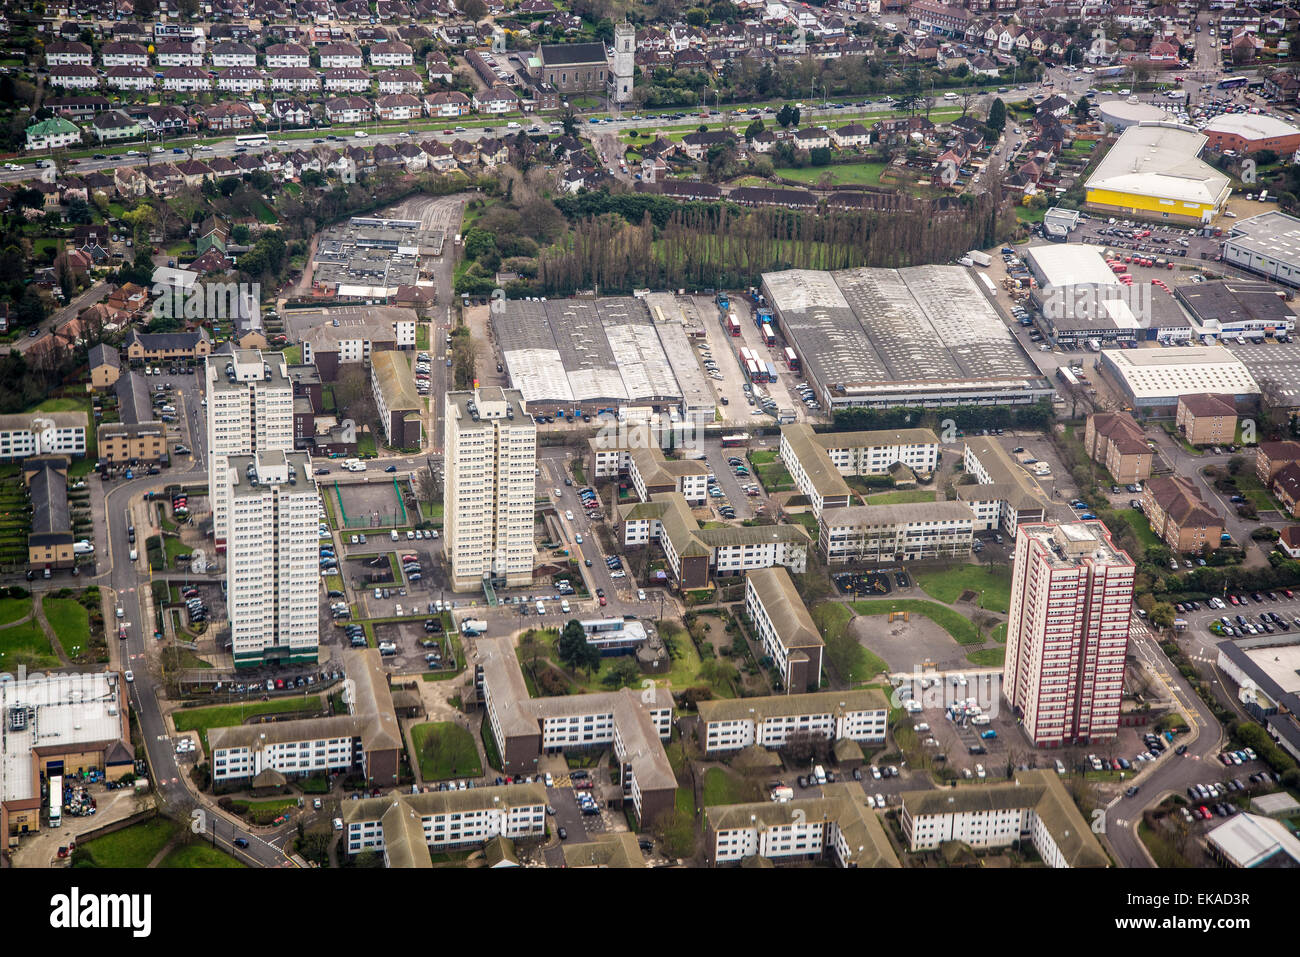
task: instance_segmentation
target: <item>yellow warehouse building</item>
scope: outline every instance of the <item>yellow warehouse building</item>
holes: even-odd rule
[[[1231,193],[1230,178],[1198,158],[1208,139],[1195,129],[1170,122],[1150,122],[1128,127],[1100,163],[1086,184],[1086,204],[1089,209],[1112,215],[1189,224],[1205,222],[1219,214]]]

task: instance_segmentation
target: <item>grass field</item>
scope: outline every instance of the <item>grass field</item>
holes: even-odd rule
[[[7,625],[29,615],[32,611],[33,603],[31,598],[13,599],[8,597],[0,599],[0,625]]]
[[[784,168],[775,170],[776,176],[810,185],[815,185],[821,182],[822,177],[829,174],[831,185],[860,185],[879,186],[881,173],[887,168],[886,164],[863,162],[820,167]]]
[[[928,617],[945,630],[960,644],[983,644],[984,638],[979,635],[974,625],[960,614],[942,605],[926,601],[910,599],[863,601],[851,603],[850,607],[859,614],[868,615],[882,615],[896,611],[906,611]]]
[[[0,631],[0,670],[9,670],[23,663],[29,668],[46,668],[58,666],[59,660],[53,653],[48,639],[40,627],[33,621],[28,621],[21,624],[11,626]]]
[[[222,850],[203,843],[195,843],[176,848],[168,853],[159,864],[159,868],[169,868],[241,869],[247,866]]]
[[[95,839],[81,846],[83,850],[88,851],[96,865],[101,868],[128,869],[144,869],[176,834],[179,825],[167,818],[155,817],[116,832]]]
[[[67,654],[73,655],[77,652],[73,649],[87,647],[89,640],[89,613],[79,602],[70,598],[55,598],[47,596],[43,598],[43,610],[59,642]]]
[[[245,719],[258,715],[298,711],[318,712],[322,705],[319,695],[312,695],[251,702],[246,704],[197,709],[184,709],[176,711],[173,716],[176,729],[183,732],[193,730],[199,731],[204,749],[208,749],[207,732],[212,728],[241,725]]]
[[[1011,570],[1009,566],[965,565],[940,571],[929,571],[915,574],[921,588],[939,601],[950,604],[956,602],[965,590],[980,592],[979,607],[992,611],[1007,613],[1009,609]]]
[[[1120,509],[1115,512],[1133,531],[1139,543],[1144,548],[1163,544],[1151,529],[1149,522],[1143,514],[1133,509]]]
[[[703,802],[706,807],[710,806],[748,803],[761,800],[761,795],[757,786],[743,779],[737,775],[723,768],[711,767],[705,773],[703,784]]]
[[[483,773],[473,737],[468,731],[451,722],[434,722],[413,726],[411,733],[423,781],[433,781],[461,777],[475,777]]]
[[[913,490],[899,490],[872,494],[865,497],[868,505],[880,505],[926,503],[933,503],[936,499],[936,492],[918,489]]]
[[[1005,647],[980,649],[970,652],[965,656],[972,664],[983,667],[999,667],[1003,665],[1005,654]]]

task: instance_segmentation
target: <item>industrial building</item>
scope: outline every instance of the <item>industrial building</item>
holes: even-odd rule
[[[1100,100],[1097,104],[1102,122],[1113,129],[1121,131],[1144,122],[1155,122],[1170,121],[1174,119],[1173,115],[1156,105],[1139,102],[1135,96],[1121,99]]]
[[[1266,337],[1295,332],[1296,317],[1283,292],[1273,283],[1261,280],[1228,277],[1221,280],[1184,284],[1174,287],[1174,295],[1186,310],[1192,322],[1194,334],[1208,345],[1220,340],[1241,337],[1257,341]]]
[[[566,414],[577,408],[591,415],[603,410],[634,409],[653,413],[683,407],[699,421],[713,422],[713,399],[686,336],[687,327],[669,310],[652,311],[642,299],[630,297],[538,301],[506,300],[490,319],[512,387],[519,390],[535,414]]]
[[[1209,147],[1221,152],[1232,151],[1244,155],[1268,149],[1285,157],[1294,154],[1300,147],[1300,129],[1280,119],[1260,113],[1244,113],[1224,113],[1212,118],[1202,130],[1208,139]]]
[[[1300,220],[1278,211],[1271,211],[1235,223],[1222,246],[1222,261],[1288,286],[1300,288]]]
[[[420,220],[391,220],[369,217],[353,217],[346,223],[331,227],[320,236],[312,264],[312,289],[319,295],[330,295],[345,299],[384,300],[396,294],[400,287],[418,285],[426,273],[428,260],[441,254],[445,239],[445,231],[441,229],[425,229]]]
[[[1031,294],[1032,303],[1041,311],[1051,337],[1059,343],[1080,343],[1092,339],[1105,343],[1166,339],[1173,341],[1189,339],[1192,334],[1191,322],[1170,293],[1148,282],[1125,284],[1108,265],[1099,248],[1080,244],[1048,244],[1032,247],[1026,251],[1026,260],[1039,286]]]
[[[1089,208],[1112,215],[1184,223],[1201,223],[1219,214],[1232,191],[1229,178],[1198,158],[1208,138],[1193,128],[1167,122],[1142,122],[1126,128],[1086,182],[1086,203]]]
[[[1101,350],[1099,364],[1109,375],[1133,409],[1144,415],[1175,415],[1179,396],[1197,393],[1213,393],[1231,396],[1239,409],[1251,408],[1257,401],[1261,390],[1244,363],[1226,348],[1218,345],[1163,349]]]
[[[968,269],[954,266],[922,266],[897,270],[865,268],[828,272],[796,269],[764,274],[762,289],[819,400],[829,409],[855,407],[939,407],[974,404],[1027,404],[1052,394],[1051,384],[1039,373]]]
[[[1241,813],[1218,825],[1206,834],[1206,848],[1211,857],[1228,867],[1244,869],[1258,868],[1275,869],[1300,869],[1300,841],[1283,822],[1252,813]]]
[[[11,847],[21,835],[35,833],[42,828],[43,810],[42,795],[51,777],[102,771],[107,781],[115,781],[135,771],[135,754],[129,729],[126,686],[119,671],[20,676],[0,683],[0,833]]]

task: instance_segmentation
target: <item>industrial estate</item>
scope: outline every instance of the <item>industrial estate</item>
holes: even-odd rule
[[[1283,6],[895,2],[662,4],[512,0],[172,4],[79,0],[0,11],[0,258],[0,823],[7,868],[726,868],[1263,869],[1300,867],[1300,128],[1300,13]]]

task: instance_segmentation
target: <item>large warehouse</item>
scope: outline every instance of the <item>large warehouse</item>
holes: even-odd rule
[[[1025,404],[1052,395],[1052,387],[1031,362],[967,269],[953,266],[922,266],[898,270],[863,268],[830,272],[795,270],[763,274],[763,290],[820,401],[828,408],[917,406],[924,407],[976,404]]]
[[[532,413],[543,414],[580,408],[589,415],[605,409],[632,407],[660,411],[687,406],[688,413],[713,419],[711,394],[687,341],[684,325],[659,309],[657,322],[644,301],[630,297],[539,301],[508,300],[492,313],[491,324],[513,387],[521,391]]]
[[[1196,334],[1217,339],[1240,336],[1255,340],[1281,333],[1294,332],[1296,317],[1278,288],[1267,281],[1231,277],[1223,280],[1186,284],[1175,287],[1174,294],[1187,310],[1194,321]]]
[[[1088,208],[1119,215],[1182,222],[1200,222],[1218,214],[1231,192],[1229,178],[1198,158],[1207,138],[1194,129],[1176,123],[1140,123],[1126,129],[1099,164],[1086,184]]]
[[[1293,287],[1300,287],[1300,220],[1277,211],[1270,211],[1234,224],[1222,250],[1223,260],[1238,267]]]
[[[1123,283],[1110,268],[1098,247],[1088,245],[1051,243],[1026,249],[1026,260],[1039,285],[1031,298],[1043,315],[1052,338],[1059,343],[1077,343],[1092,339],[1105,343],[1162,339],[1185,340],[1192,336],[1191,323],[1179,304],[1168,291],[1148,282]]]
[[[1186,348],[1121,350],[1107,349],[1101,352],[1100,363],[1125,395],[1134,409],[1147,414],[1174,413],[1181,395],[1211,393],[1232,396],[1240,409],[1251,408],[1257,401],[1261,390],[1244,364],[1223,346],[1196,346]]]
[[[1288,157],[1300,148],[1300,129],[1284,121],[1261,114],[1241,113],[1225,113],[1213,118],[1204,128],[1210,147],[1220,151],[1231,150],[1244,155],[1267,149]]]

